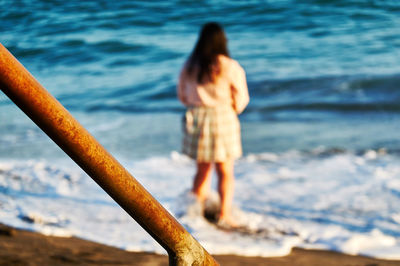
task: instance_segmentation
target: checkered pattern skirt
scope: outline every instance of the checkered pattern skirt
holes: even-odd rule
[[[231,106],[222,106],[218,107],[191,107],[187,109],[183,121],[183,129],[184,133],[183,146],[183,153],[199,162],[224,162],[231,159],[236,159],[242,155],[242,151],[240,131],[240,124],[237,115]]]

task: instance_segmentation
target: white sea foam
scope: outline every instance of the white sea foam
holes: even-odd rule
[[[235,202],[237,219],[255,233],[236,233],[219,230],[190,208],[190,199],[184,196],[191,185],[194,168],[193,162],[175,151],[166,157],[152,157],[142,160],[122,162],[128,169],[211,253],[268,256],[280,256],[289,253],[292,247],[319,248],[383,258],[400,259],[400,207],[398,203],[400,195],[400,157],[376,151],[368,151],[362,155],[348,152],[320,152],[306,153],[292,151],[281,154],[251,154],[236,162],[236,187]],[[164,254],[163,249],[88,177],[68,160],[44,161],[0,161],[0,222],[52,235],[69,236],[73,235],[134,251],[153,251]],[[212,182],[215,187],[215,175]]]

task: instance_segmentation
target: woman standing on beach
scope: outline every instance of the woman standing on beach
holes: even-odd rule
[[[231,216],[231,211],[234,189],[234,160],[242,155],[242,151],[239,121],[237,115],[241,113],[249,102],[249,96],[244,69],[234,60],[229,57],[225,34],[221,26],[216,23],[208,23],[203,26],[198,40],[190,56],[186,62],[181,72],[178,87],[178,96],[180,100],[187,108],[184,121],[184,131],[183,152],[197,161],[197,172],[194,179],[192,191],[202,204],[209,194],[211,181],[211,171],[214,164],[218,178],[218,191],[221,201],[221,209],[218,222],[232,226],[236,225]]]

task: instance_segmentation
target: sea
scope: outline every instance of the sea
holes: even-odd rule
[[[400,259],[400,2],[395,0],[262,0],[240,1],[215,0],[193,1],[172,0],[168,1],[97,1],[0,0],[0,41],[73,116],[164,205],[210,253],[252,256],[284,256],[294,247],[329,250],[388,259]],[[166,252],[19,109],[1,91],[0,96],[0,222],[19,228],[56,236],[75,236],[132,251]],[[185,209],[195,169],[195,163],[181,153],[182,136],[181,121],[185,109],[176,97],[176,83],[181,68],[193,48],[202,24],[212,21],[220,22],[227,33],[230,55],[245,68],[251,100],[246,110],[240,116],[244,155],[235,162],[235,212],[255,234],[221,230]],[[212,186],[215,191],[216,177],[214,173]]]

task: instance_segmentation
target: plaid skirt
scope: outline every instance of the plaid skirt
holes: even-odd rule
[[[240,124],[237,115],[231,106],[222,106],[218,107],[192,107],[188,108],[184,116],[183,123],[184,138],[183,141],[183,153],[199,162],[224,162],[231,159],[236,159],[242,155],[242,151],[240,131]]]

